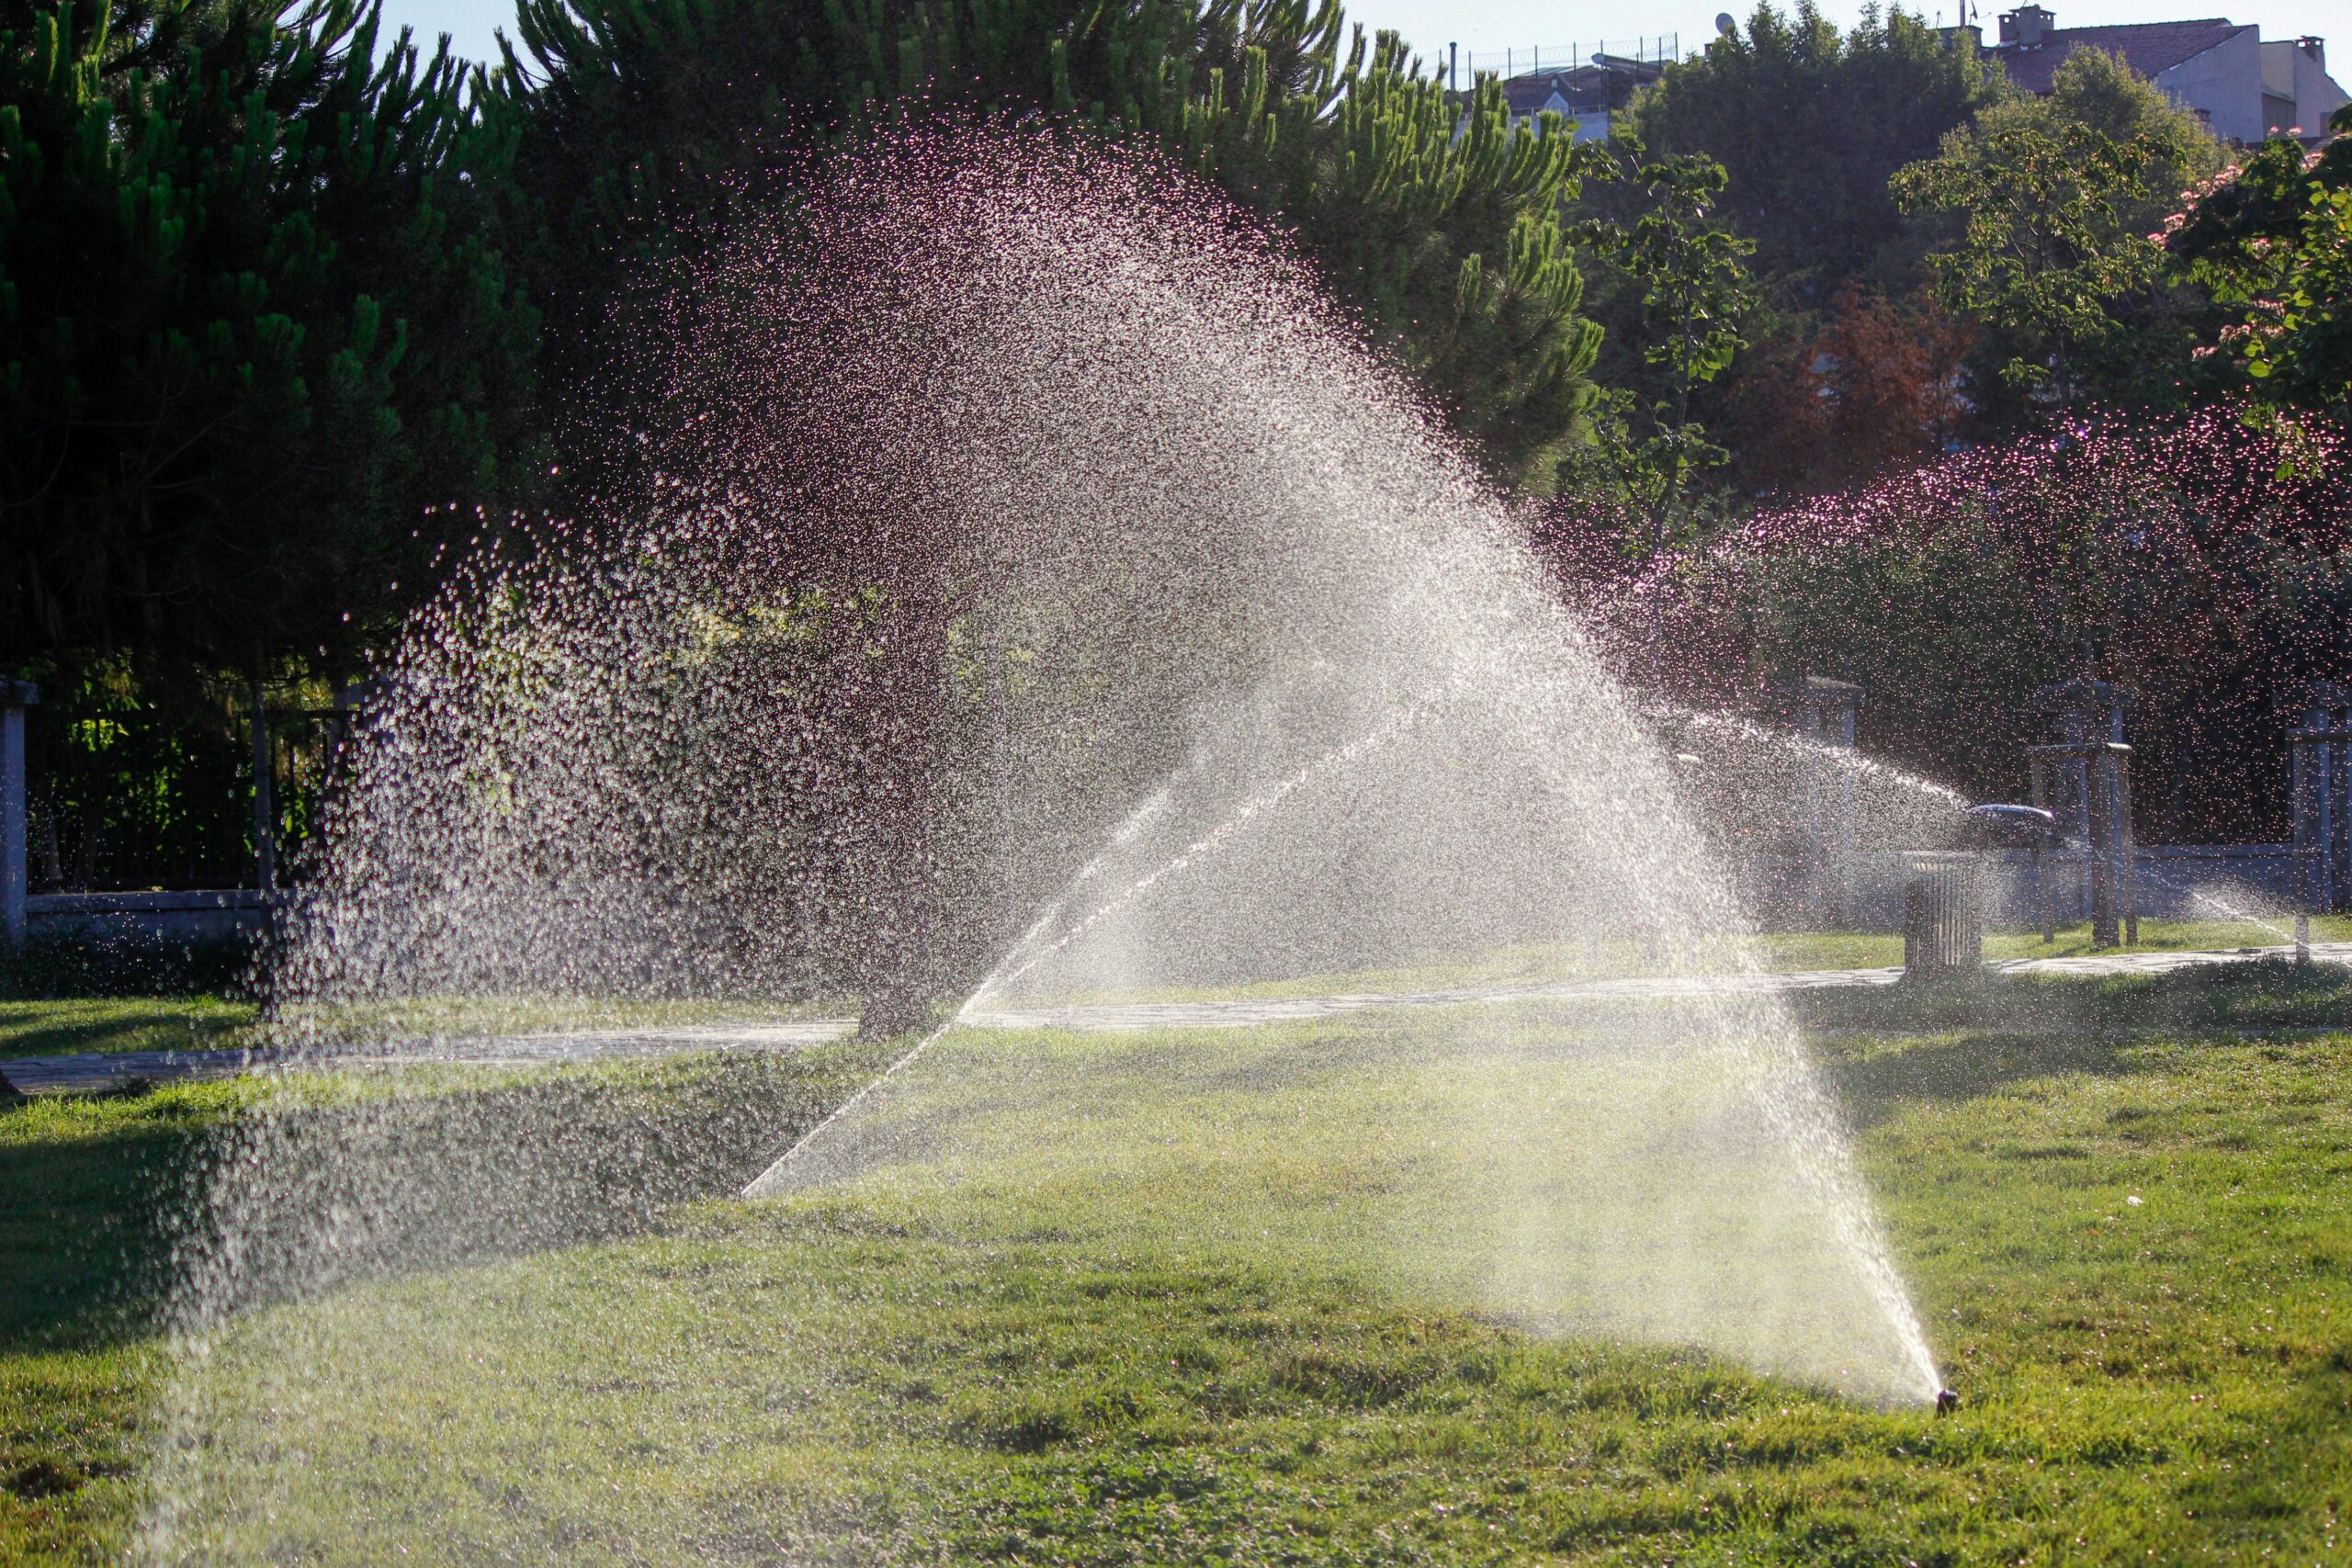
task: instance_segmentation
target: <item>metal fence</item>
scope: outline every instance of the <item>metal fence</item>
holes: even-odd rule
[[[256,810],[255,759],[251,714],[224,705],[182,713],[37,705],[26,710],[28,881],[33,893],[254,887],[282,882],[298,849],[315,834],[330,773],[335,762],[342,720],[334,711],[271,710],[267,716],[268,787],[266,810]]]
[[[1442,74],[1451,67],[1455,75],[1447,85],[1456,87],[1467,86],[1481,73],[1492,73],[1507,78],[1575,70],[1604,59],[1620,62],[1668,63],[1680,59],[1679,33],[1669,32],[1619,40],[1603,40],[1481,51],[1462,50],[1450,55],[1446,45],[1440,45],[1430,56]]]

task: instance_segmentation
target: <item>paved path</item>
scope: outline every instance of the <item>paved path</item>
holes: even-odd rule
[[[1349,1013],[1396,1009],[1527,1000],[1655,998],[1886,985],[1901,978],[1902,969],[1895,968],[1633,976],[1610,979],[1401,992],[1349,994],[1305,998],[1083,1004],[1057,1007],[979,1009],[967,1013],[965,1021],[982,1027],[1068,1029],[1082,1032],[1121,1032],[1170,1027],[1239,1027],[1320,1019]]]
[[[0,1077],[20,1093],[97,1090],[140,1079],[154,1082],[324,1066],[449,1063],[524,1066],[703,1052],[786,1052],[844,1038],[856,1027],[853,1019],[823,1019],[775,1023],[671,1027],[337,1047],[315,1051],[185,1051],[112,1053],[0,1059]],[[1309,1021],[1370,1010],[1525,1000],[1562,1001],[1690,997],[1892,985],[1902,976],[1899,966],[1837,970],[1640,976],[1542,984],[1286,998],[1091,1004],[1028,1009],[989,1008],[970,1012],[967,1021],[986,1027],[1050,1027],[1098,1033],[1174,1027],[1219,1028]],[[2154,952],[2000,961],[1987,966],[2002,973],[2087,976],[2154,975],[2191,966],[2291,956],[2291,946],[2218,951]],[[2313,959],[2352,964],[2352,942],[2311,944]]]
[[[1104,1003],[1027,1009],[989,1008],[967,1013],[968,1021],[983,1026],[1018,1028],[1051,1027],[1084,1032],[1118,1032],[1170,1027],[1238,1027],[1312,1020],[1382,1009],[1523,1000],[1562,1001],[1671,998],[1884,986],[1899,981],[1904,970],[1894,966],[1853,969],[1639,976],[1518,986],[1289,998],[1140,1003]],[[1986,966],[1996,973],[2088,976],[2154,975],[2197,965],[2293,956],[2292,946],[2096,954],[2076,957],[1999,960]],[[2352,964],[2352,943],[2312,943],[2310,953],[2315,960]]]

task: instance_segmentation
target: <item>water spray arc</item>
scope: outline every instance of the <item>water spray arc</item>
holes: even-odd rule
[[[1127,155],[981,132],[890,142],[841,175],[783,234],[729,253],[679,295],[681,362],[647,389],[698,414],[661,455],[657,513],[624,541],[459,583],[403,644],[390,705],[277,976],[289,1008],[405,1008],[479,995],[654,1003],[823,995],[872,933],[918,932],[958,897],[1002,910],[1088,863],[1012,945],[965,1003],[769,1164],[744,1191],[763,1197],[826,1180],[825,1213],[990,1201],[979,1268],[1016,1254],[1030,1213],[1068,1220],[1069,1246],[1123,1249],[1167,1193],[1252,1193],[1246,1231],[1184,1236],[1187,1259],[1226,1246],[1342,1260],[1367,1289],[1548,1334],[1682,1346],[1873,1404],[1932,1404],[1936,1365],[1837,1115],[1787,1010],[1763,991],[1701,990],[1602,1012],[1526,1004],[1126,1040],[956,1024],[1056,997],[1249,993],[1585,943],[1721,939],[1742,966],[1749,922],[1668,759],[1476,468],[1291,257],[1211,196]],[[502,1389],[501,1427],[461,1435],[415,1420],[383,1352],[388,1323],[454,1365],[473,1352],[437,1326],[496,1303],[513,1244],[602,1244],[735,1181],[777,1141],[774,1108],[807,1087],[779,1067],[681,1131],[701,1187],[637,1190],[639,1133],[582,1119],[599,1085],[520,1100],[494,1124],[485,1097],[368,1101],[314,1149],[266,1119],[207,1191],[206,1251],[181,1290],[175,1346],[148,1556],[235,1561],[385,1554],[351,1477],[396,1471],[419,1496],[452,1498],[541,1408],[527,1376]],[[546,1561],[601,1528],[602,1486],[521,1493],[538,1534],[514,1535],[507,1505],[444,1510],[452,1557]],[[922,807],[910,837],[940,877],[908,911],[857,876],[892,818]],[[959,612],[994,607],[988,693],[972,691]],[[609,1303],[589,1292],[544,1326],[594,1341]],[[352,1261],[403,1224],[379,1280]],[[711,1357],[686,1345],[662,1375],[690,1381]],[[464,1159],[435,1160],[419,1124],[462,1145]],[[860,792],[876,778],[910,786],[880,807]]]
[[[919,1059],[966,1017],[977,1000],[988,991],[993,973],[940,1024],[771,1160],[763,1172],[741,1190],[746,1199],[772,1197],[789,1190],[786,1175],[794,1161],[877,1089]],[[1023,951],[1057,919],[1071,893],[1101,865],[1099,855],[1072,879],[1069,887],[1035,919],[1003,963]],[[1167,807],[1167,791],[1163,788],[1148,796],[1111,836],[1111,845],[1122,844]]]
[[[1126,843],[1169,803],[1166,787],[1153,793],[1113,834],[1105,850],[1077,874],[997,966],[948,1018],[785,1150],[741,1193],[747,1200],[772,1197],[789,1190],[786,1175],[792,1164],[842,1120],[923,1055],[997,989],[1015,984],[1104,920],[1128,908],[1165,878],[1179,874],[1276,809],[1291,795],[1329,771],[1351,763],[1405,731],[1429,713],[1427,704],[1410,704],[1360,738],[1318,756],[1267,791],[1246,801],[1225,820],[1039,948],[1035,943],[1078,891],[1099,871],[1109,852]]]

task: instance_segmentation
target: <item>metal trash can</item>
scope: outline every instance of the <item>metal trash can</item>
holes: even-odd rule
[[[1983,960],[1980,858],[1969,852],[1922,852],[1910,854],[1905,886],[1905,978],[1920,979],[1977,973]]]

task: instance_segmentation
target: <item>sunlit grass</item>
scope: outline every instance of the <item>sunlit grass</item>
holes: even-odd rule
[[[2187,1032],[2132,1015],[2165,997],[2148,984],[2087,987],[2066,1028],[1845,1034],[1819,1048],[1962,1413],[1877,1412],[1672,1348],[1536,1337],[1375,1262],[1395,1192],[1282,1119],[1307,1105],[1241,1073],[1122,1166],[1009,1168],[981,1182],[921,1174],[752,1204],[718,1201],[671,1211],[656,1230],[580,1243],[555,1236],[503,1258],[407,1272],[252,1315],[228,1364],[273,1370],[221,1391],[232,1403],[306,1391],[266,1426],[281,1446],[221,1456],[280,1511],[231,1518],[219,1558],[382,1562],[398,1543],[448,1561],[1178,1562],[2024,1562],[2335,1560],[2352,1464],[2352,1037]],[[0,1357],[9,1492],[0,1498],[0,1554],[101,1558],[127,1540],[157,1364],[134,1331],[17,1321]],[[26,1107],[0,1117],[9,1213],[89,1226],[146,1192],[119,1172],[156,1167],[158,1144],[243,1113],[248,1088],[209,1086],[132,1100]],[[1228,1036],[1218,1060],[1345,1051],[1362,1067],[1383,1034],[1359,1023]],[[1126,1128],[1147,1074],[1071,1083],[1101,1129]],[[1102,1046],[1062,1037],[970,1035],[963,1047],[1075,1066]],[[623,1074],[582,1084],[582,1108],[611,1095],[623,1126],[647,1081]],[[1371,1070],[1317,1091],[1396,1096],[1410,1075]],[[1216,1167],[1192,1140],[1225,1127],[1249,1157]],[[1120,1046],[1172,1068],[1187,1048],[1173,1039]],[[10,1258],[55,1245],[47,1228],[11,1229]]]
[[[248,1041],[258,1011],[252,1002],[212,995],[172,997],[0,1000],[0,1056],[53,1055],[96,1051],[209,1050],[239,1048]]]
[[[434,996],[394,1001],[286,1009],[266,1022],[256,1003],[215,994],[149,998],[0,1001],[0,1056],[55,1055],[94,1052],[242,1049],[292,1044],[371,1043],[788,1021],[854,1014],[854,1001],[792,1001],[590,997]]]

